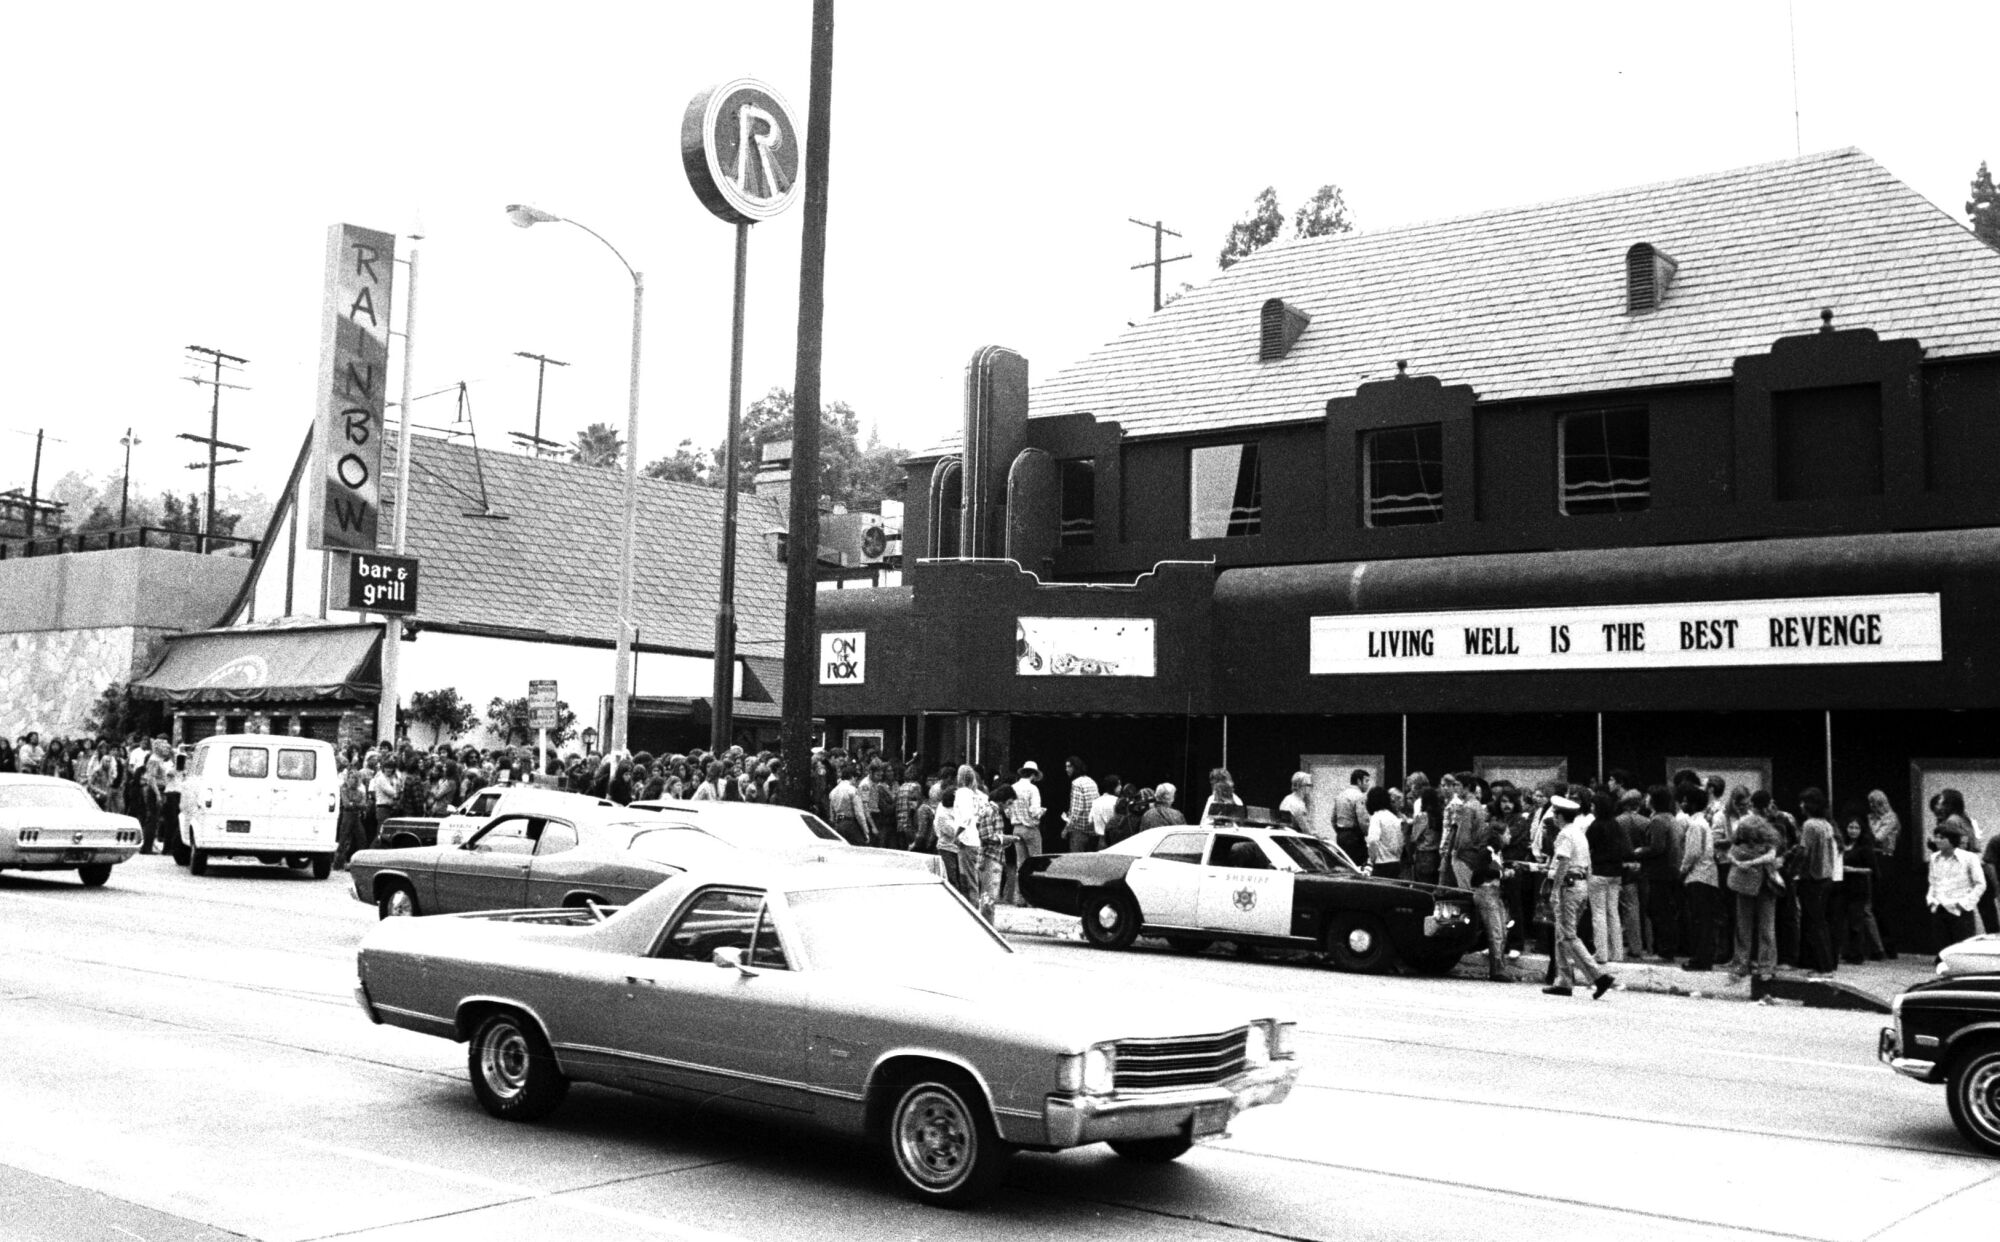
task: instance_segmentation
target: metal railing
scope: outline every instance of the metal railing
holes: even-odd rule
[[[34,538],[0,541],[0,560],[99,551],[121,548],[143,547],[254,559],[262,540],[222,535],[203,536],[199,534],[151,526],[131,526],[38,536]]]

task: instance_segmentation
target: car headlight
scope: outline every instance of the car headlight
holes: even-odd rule
[[[1250,1024],[1246,1031],[1245,1060],[1248,1067],[1260,1067],[1269,1064],[1272,1054],[1270,1024],[1264,1020]]]
[[[1271,1026],[1272,1034],[1270,1042],[1271,1055],[1275,1059],[1291,1059],[1294,1054],[1294,1044],[1296,1032],[1296,1023],[1283,1021],[1272,1021]]]
[[[1439,902],[1435,904],[1433,917],[1440,921],[1448,921],[1460,919],[1466,917],[1466,911],[1464,907],[1450,902]]]
[[[1086,1094],[1099,1095],[1111,1095],[1115,1090],[1115,1076],[1116,1060],[1115,1045],[1101,1044],[1088,1049],[1082,1056],[1081,1090]]]

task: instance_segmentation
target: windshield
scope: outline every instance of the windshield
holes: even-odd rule
[[[1338,874],[1360,870],[1338,846],[1315,838],[1275,835],[1272,839],[1288,857],[1304,871],[1315,874]]]
[[[815,969],[833,970],[890,966],[897,968],[934,965],[957,971],[977,970],[979,961],[1010,955],[1011,950],[973,913],[941,884],[910,884],[810,890],[787,894],[794,942]]]
[[[80,785],[66,784],[46,784],[0,785],[0,809],[45,808],[94,811],[98,809],[94,801]]]

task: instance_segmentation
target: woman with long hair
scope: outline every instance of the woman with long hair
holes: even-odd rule
[[[1883,960],[1887,955],[1873,909],[1873,895],[1878,856],[1877,840],[1870,826],[1868,816],[1860,805],[1850,804],[1841,817],[1841,839],[1844,846],[1844,870],[1841,896],[1844,918],[1837,936],[1843,948],[1844,959],[1852,965],[1866,960]]]

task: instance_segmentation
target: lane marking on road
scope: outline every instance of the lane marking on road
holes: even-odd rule
[[[1879,1078],[1884,1068],[1877,1064],[1862,1065],[1850,1062],[1840,1062],[1790,1056],[1749,1052],[1736,1049],[1704,1048],[1698,1049],[1706,1054],[1819,1068],[1838,1069]]]
[[[1218,1149],[1245,1159],[1267,1159],[1282,1162],[1445,1188],[1465,1193],[1482,1194],[1534,1203],[1544,1203],[1610,1215],[1668,1222],[1709,1230],[1812,1242],[1826,1242],[1821,1235],[1803,1234],[1628,1207],[1616,1207],[1558,1195],[1540,1194],[1498,1187],[1472,1185],[1460,1180],[1391,1171],[1368,1166],[1344,1164],[1279,1153],[1238,1151],[1226,1147]],[[1170,1215],[1141,1204],[1108,1201],[1113,1205],[1149,1214]]]
[[[1294,1090],[1320,1091],[1518,1112],[1523,1111],[1615,1121],[1627,1121],[1673,1128],[1786,1139],[1849,1147],[1906,1152],[1968,1161],[1985,1164],[1989,1158],[1963,1150],[1829,1136],[1824,1132],[1752,1127],[1648,1114],[1559,1107],[1517,1100],[1477,1100],[1454,1096],[1432,1095],[1306,1082],[1298,1083]]]
[[[2000,1182],[2000,1173],[1996,1175],[1946,1193],[1918,1207],[1868,1235],[1861,1242],[1869,1242],[1899,1229],[1918,1217],[1931,1212],[1952,1201]]]
[[[295,1139],[297,1146],[414,1174],[432,1180],[451,1181],[501,1194],[504,1201],[396,1223],[408,1225],[525,1204],[546,1204],[692,1242],[750,1242],[741,1236],[682,1224],[651,1215],[574,1200],[568,1196],[650,1178],[734,1162],[729,1160],[708,1161],[682,1168],[656,1170],[565,1189],[521,1193],[520,1186],[475,1174],[457,1172],[436,1164],[405,1160],[370,1151],[305,1139]],[[384,1225],[318,1236],[326,1239],[381,1230]]]

